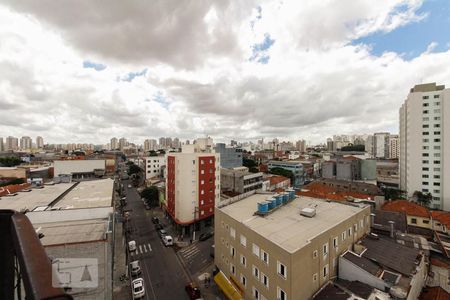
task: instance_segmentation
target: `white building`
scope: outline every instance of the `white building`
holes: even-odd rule
[[[145,157],[143,158],[144,162],[145,175],[145,179],[149,179],[155,177],[163,177],[164,173],[164,169],[166,165],[166,158],[163,156],[153,156],[149,157]]]
[[[373,155],[377,158],[387,158],[389,155],[389,138],[390,134],[386,132],[382,132],[384,133],[375,133],[374,136],[374,145],[373,143],[374,148]]]
[[[144,142],[144,151],[157,150],[157,141],[154,139],[146,139]]]
[[[18,142],[18,138],[12,137],[13,136],[8,136],[5,141],[4,149],[5,151],[14,150],[18,150],[19,147]]]
[[[103,160],[54,160],[54,176],[56,177],[60,175],[72,175],[73,178],[88,178],[96,176],[96,171],[103,170],[103,174],[106,169],[106,162],[103,158]]]
[[[450,138],[448,134],[450,130],[450,89],[445,89],[445,85],[437,85],[433,83],[414,85],[399,112],[400,116],[400,188],[406,191],[410,197],[415,191],[430,192],[433,197],[431,207],[450,211],[450,160],[444,160],[450,157]]]
[[[168,153],[167,158],[166,199],[166,211],[179,226],[183,230],[182,234],[187,234],[186,230],[191,230],[190,225],[199,221],[209,219],[213,216],[215,204],[220,201],[220,155],[213,150],[212,139],[197,139],[196,144],[190,145],[184,145],[182,152],[174,153]]]
[[[119,147],[118,139],[115,137],[113,137],[110,142],[110,149],[113,150],[118,149]]]
[[[399,140],[399,136],[397,135],[390,135],[389,140],[389,157],[390,159],[394,159],[399,157],[400,149]]]
[[[36,148],[41,149],[44,147],[44,141],[42,137],[41,136],[37,136],[39,137],[36,137]]]
[[[0,151],[4,151],[4,146],[3,137],[0,137]]]

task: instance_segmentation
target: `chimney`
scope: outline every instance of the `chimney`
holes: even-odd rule
[[[388,222],[390,225],[390,237],[393,238],[394,238],[394,223],[396,222],[392,221],[388,221]]]
[[[371,218],[371,227],[373,227],[375,223],[375,214],[373,213],[370,214]]]

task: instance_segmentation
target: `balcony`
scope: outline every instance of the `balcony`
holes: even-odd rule
[[[0,299],[73,299],[72,296],[65,293],[64,289],[58,288],[52,286],[52,265],[29,219],[23,214],[10,210],[0,210],[0,235],[2,238],[0,245]]]

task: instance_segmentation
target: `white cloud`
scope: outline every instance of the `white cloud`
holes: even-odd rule
[[[369,46],[349,44],[352,39],[376,32],[386,32],[427,17],[416,13],[422,2],[417,0],[375,1],[332,0],[328,1],[271,1],[222,4],[212,1],[163,1],[131,3],[114,2],[106,10],[96,1],[78,1],[71,4],[48,1],[19,1],[5,1],[0,10],[0,136],[42,135],[50,142],[83,142],[105,143],[113,136],[125,136],[132,140],[141,141],[146,137],[177,136],[183,139],[209,134],[221,140],[269,137],[305,138],[319,143],[331,134],[372,132],[397,128],[398,108],[412,86],[422,81],[435,81],[444,85],[450,74],[448,66],[450,52],[435,53],[428,51],[408,62],[395,53],[388,52],[379,57],[371,55]],[[276,42],[264,53],[271,58],[266,65],[250,61],[253,45],[261,42],[267,33]],[[103,71],[82,67],[85,60],[107,65]],[[146,73],[129,82],[120,80],[132,72],[140,72],[145,69]]]

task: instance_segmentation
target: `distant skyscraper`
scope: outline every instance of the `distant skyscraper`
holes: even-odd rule
[[[3,151],[4,151],[4,144],[3,137],[0,137],[0,152]]]
[[[166,139],[164,137],[160,137],[162,138],[159,138],[159,149],[165,149],[166,147]]]
[[[175,148],[180,148],[181,146],[179,139],[177,137],[173,139],[172,143],[172,147]]]
[[[171,148],[172,146],[172,138],[168,137],[166,137],[165,140],[165,147],[167,148]]]
[[[306,152],[306,141],[304,140],[298,140],[296,143],[296,150],[297,150],[303,153]]]
[[[111,150],[114,150],[119,149],[119,145],[118,140],[116,137],[113,137],[110,142],[110,146]]]
[[[419,191],[432,194],[431,207],[450,211],[450,157],[450,113],[450,89],[445,89],[445,85],[437,85],[433,83],[415,85],[411,90],[399,111],[400,117],[400,188],[412,196],[415,191]]]
[[[28,136],[23,136],[20,140],[20,149],[23,150],[28,150],[32,148],[32,139]]]
[[[119,141],[119,149],[122,151],[127,145],[128,147],[128,143],[126,139],[124,138],[120,138]]]
[[[41,149],[43,149],[44,145],[44,141],[42,137],[40,136],[39,135],[36,139],[36,148]]]
[[[393,159],[399,157],[400,150],[399,143],[399,136],[397,135],[390,135],[389,140],[389,158]]]
[[[5,149],[6,151],[13,150],[18,150],[18,138],[12,137],[13,136],[8,136],[5,141]]]

